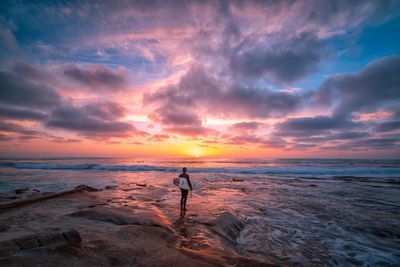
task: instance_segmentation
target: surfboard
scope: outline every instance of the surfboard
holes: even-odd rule
[[[173,183],[174,185],[179,187],[183,189],[189,190],[189,186],[186,178],[178,177],[180,178],[175,178],[173,179]],[[191,180],[191,184],[193,189],[198,189],[202,187],[202,184],[198,182]]]

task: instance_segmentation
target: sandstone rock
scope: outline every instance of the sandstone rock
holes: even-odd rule
[[[29,190],[29,188],[22,188],[20,189],[16,189],[14,190],[16,194],[21,194]]]
[[[44,246],[51,245],[57,243],[66,242],[66,241],[62,233],[50,233],[48,234],[42,234],[38,236],[38,242],[40,246]]]
[[[118,187],[116,186],[106,186],[105,189],[108,190],[116,189]]]
[[[241,188],[240,190],[245,193],[248,194],[249,194],[249,190],[246,188]]]
[[[90,192],[94,192],[99,191],[98,189],[85,185],[80,185],[76,187],[75,186],[75,190],[84,190]]]
[[[31,249],[34,248],[39,247],[39,244],[37,239],[36,236],[28,236],[18,239],[16,239],[15,242],[18,247],[23,250],[27,249]]]
[[[64,237],[69,243],[76,244],[80,244],[82,240],[81,241],[81,237],[79,233],[79,232],[74,229],[72,229],[68,231],[62,233]]]
[[[69,215],[75,217],[81,217],[93,220],[103,221],[111,223],[118,225],[130,225],[128,224],[137,225],[141,225],[154,226],[165,227],[155,215],[150,213],[146,214],[132,214],[131,211],[125,208],[114,208],[100,207],[101,206],[90,209],[80,210]]]
[[[4,232],[8,230],[10,227],[9,225],[0,225],[0,232]]]
[[[242,222],[229,212],[225,212],[220,215],[214,220],[210,222],[203,222],[203,224],[207,225],[213,232],[232,244],[236,244],[236,239],[239,235],[240,232],[244,226]]]
[[[11,255],[19,251],[19,247],[14,243],[16,242],[10,241],[2,241],[4,242],[0,242],[0,257],[5,257],[9,255]]]

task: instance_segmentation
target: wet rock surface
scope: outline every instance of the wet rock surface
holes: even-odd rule
[[[12,227],[3,227],[4,235],[0,235],[0,266],[169,266],[272,266],[262,262],[241,256],[237,248],[237,239],[243,227],[241,220],[227,210],[209,217],[208,210],[204,213],[199,211],[193,203],[191,213],[178,215],[176,207],[176,195],[171,198],[170,193],[175,191],[146,184],[146,188],[136,184],[122,185],[111,190],[93,190],[85,186],[79,186],[83,190],[78,193],[59,197],[16,208],[0,214],[0,219]],[[128,190],[140,187],[143,190]]]
[[[134,214],[134,210],[131,209],[103,207],[101,206],[90,209],[80,210],[76,212],[69,214],[69,216],[78,217],[94,220],[102,221],[112,223],[118,225],[130,225],[128,224],[137,225],[145,225],[163,227],[164,225],[152,214],[144,214],[143,212],[138,214]]]
[[[363,180],[358,182],[335,179],[324,181],[297,178],[268,180],[252,178],[243,175],[236,177],[244,181],[236,182],[233,178],[217,180],[209,179],[206,186],[194,192],[193,197],[188,199],[188,210],[185,215],[179,213],[180,190],[172,184],[169,176],[161,177],[159,173],[153,173],[146,179],[126,179],[118,186],[108,190],[89,192],[83,190],[78,193],[40,202],[0,214],[1,225],[10,225],[0,232],[0,242],[7,241],[48,231],[52,228],[58,228],[57,232],[72,228],[79,232],[81,239],[80,247],[66,242],[44,244],[34,248],[22,250],[13,243],[6,243],[2,245],[9,256],[0,256],[0,266],[198,266],[269,266],[266,262],[288,266],[396,266],[400,257],[398,248],[399,232],[399,197],[397,185],[384,185],[380,182],[380,187],[371,187],[377,185]],[[0,193],[0,202],[2,196],[22,198],[32,193],[27,191],[19,195],[14,192]],[[138,186],[142,182],[146,187]]]
[[[236,240],[244,226],[242,222],[229,212],[224,212],[215,219],[210,222],[203,223],[208,226],[213,232],[221,237],[232,245],[236,245]]]
[[[0,257],[4,257],[11,256],[22,251],[29,250],[36,248],[48,246],[63,243],[74,245],[80,245],[81,241],[80,233],[73,229],[62,232],[44,232],[32,235],[28,235],[20,237],[15,239],[0,241]]]

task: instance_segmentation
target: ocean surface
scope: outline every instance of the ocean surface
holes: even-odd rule
[[[204,186],[196,192],[196,197],[205,199],[204,209],[213,202],[212,208],[219,207],[230,210],[242,218],[246,225],[238,240],[238,248],[243,255],[265,261],[284,265],[292,264],[306,266],[400,266],[400,160],[366,159],[180,159],[167,160],[89,158],[60,158],[56,159],[0,159],[0,191],[7,191],[26,187],[38,189],[42,191],[57,191],[71,189],[80,184],[84,184],[98,188],[135,182],[144,182],[157,187],[173,187],[171,179],[177,177],[182,167],[187,167],[190,177]]]

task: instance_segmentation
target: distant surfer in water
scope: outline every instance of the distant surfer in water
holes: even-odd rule
[[[189,176],[187,173],[187,170],[185,166],[182,170],[183,173],[179,175],[179,184],[181,191],[181,200],[180,204],[181,208],[181,213],[186,211],[186,207],[187,197],[190,189],[191,192],[193,189],[192,185],[190,181]]]

